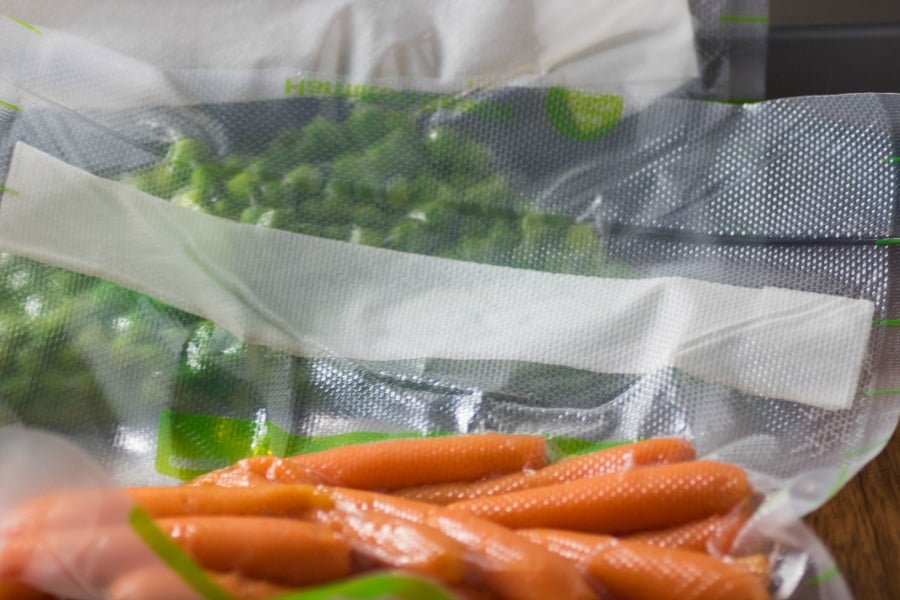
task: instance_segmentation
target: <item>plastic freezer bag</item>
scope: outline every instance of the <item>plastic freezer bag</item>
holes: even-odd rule
[[[0,445],[28,453],[3,466],[7,477],[36,468],[43,474],[4,494],[4,517],[0,524],[0,596],[39,597],[30,587],[76,598],[272,598],[298,600],[321,598],[491,598],[537,600],[551,596],[586,600],[614,594],[618,598],[769,598],[771,540],[748,538],[745,527],[756,503],[744,472],[737,466],[696,459],[690,443],[678,438],[661,438],[606,447],[581,448],[583,455],[559,459],[564,443],[550,449],[541,435],[485,434],[394,440],[345,446],[285,459],[263,454],[199,478],[186,486],[141,487],[117,490],[106,487],[97,467],[78,450],[48,435],[11,428],[0,429]],[[814,539],[788,538],[781,527],[776,581],[798,566],[783,567],[792,561],[822,558]],[[244,476],[268,478],[268,484],[240,482]],[[326,583],[349,574],[349,580]]]
[[[56,35],[71,36],[109,49],[133,60],[167,70],[196,69],[243,69],[305,71],[349,78],[358,83],[431,79],[444,90],[454,91],[467,82],[479,85],[508,81],[621,89],[637,88],[652,94],[665,93],[695,78],[698,72],[691,15],[687,1],[634,0],[626,4],[608,0],[586,3],[569,0],[553,3],[501,0],[448,2],[396,0],[385,2],[305,0],[301,2],[232,2],[226,11],[216,2],[165,3],[72,1],[52,7],[16,0],[0,3],[0,11]]]
[[[722,99],[741,102],[758,101],[767,97],[765,92],[769,2],[765,0],[689,0],[690,9],[694,19],[696,53],[700,72],[699,77],[685,86],[684,91],[694,97]]]
[[[48,428],[79,442],[123,485],[187,479],[252,454],[291,454],[358,436],[500,430],[599,442],[677,434],[692,439],[700,455],[745,466],[766,498],[754,527],[789,548],[775,567],[777,591],[784,596],[841,594],[841,579],[827,579],[828,559],[794,522],[820,504],[886,442],[897,420],[890,399],[893,348],[891,264],[896,186],[894,96],[801,99],[736,107],[670,98],[636,110],[620,98],[561,89],[503,88],[456,96],[388,89],[301,73],[278,83],[289,97],[273,102],[220,102],[220,93],[240,79],[221,79],[217,88],[178,90],[179,102],[156,104],[143,79],[126,77],[97,89],[75,86],[82,97],[72,110],[36,70],[26,85],[3,84],[3,196],[0,212],[3,249],[3,411],[9,421]]]
[[[825,397],[768,397],[753,393],[752,385],[785,382],[784,375],[764,373],[748,383],[716,378],[754,375],[738,368],[716,368],[709,356],[699,364],[712,372],[691,372],[665,354],[649,373],[605,371],[604,367],[554,363],[538,337],[537,354],[505,355],[502,352],[528,352],[527,340],[517,340],[512,349],[487,345],[486,355],[440,355],[426,359],[400,355],[357,356],[333,338],[302,330],[330,320],[297,321],[303,313],[280,314],[291,306],[290,300],[315,292],[301,308],[346,309],[358,300],[361,320],[342,333],[338,317],[327,336],[343,333],[352,344],[357,324],[379,324],[373,315],[398,315],[388,332],[409,344],[427,326],[436,306],[452,313],[467,296],[436,293],[435,285],[471,287],[471,275],[487,268],[493,283],[535,282],[517,295],[536,295],[549,286],[594,294],[596,289],[658,288],[665,297],[675,276],[686,286],[675,303],[677,317],[688,304],[710,319],[725,318],[726,329],[742,319],[718,313],[726,306],[739,312],[761,306],[753,289],[733,287],[745,278],[784,280],[785,272],[770,273],[760,265],[762,258],[736,266],[714,256],[704,261],[629,259],[628,253],[612,254],[616,244],[635,253],[639,236],[646,236],[642,252],[667,244],[697,246],[699,232],[680,239],[608,219],[594,221],[604,233],[605,254],[554,245],[552,231],[583,231],[572,217],[517,217],[522,236],[508,257],[524,254],[525,266],[565,265],[563,271],[588,266],[603,278],[569,278],[428,258],[318,239],[331,230],[298,235],[236,225],[156,201],[124,184],[95,178],[25,145],[18,146],[7,179],[4,207],[0,209],[5,244],[10,250],[152,292],[168,302],[228,324],[237,338],[210,322],[150,298],[22,259],[6,257],[11,305],[25,319],[11,324],[21,356],[37,356],[38,372],[13,373],[8,381],[7,405],[16,420],[60,430],[89,447],[123,482],[149,482],[154,457],[158,472],[183,479],[252,453],[290,454],[315,445],[323,436],[371,431],[392,432],[487,429],[538,431],[582,439],[631,439],[678,432],[693,437],[704,455],[735,461],[755,471],[759,486],[771,495],[762,511],[770,536],[784,536],[783,519],[817,506],[831,493],[834,484],[875,450],[879,433],[867,429],[870,416],[890,413],[877,396],[858,395],[858,386],[873,381],[869,325],[878,302],[845,301],[816,291],[783,295],[786,302],[810,298],[810,321],[829,326],[805,328],[809,340],[788,361],[815,347],[815,356],[798,362],[820,367],[817,341],[826,332],[846,332],[824,375],[833,375],[832,366],[847,368],[859,378],[832,406],[812,406]],[[335,280],[347,290],[363,275],[378,281],[384,275],[388,292],[399,286],[400,298],[424,302],[425,316],[410,331],[402,330],[409,307],[397,305],[397,293],[370,305],[364,293],[317,297],[320,285],[272,304],[286,281],[301,284],[303,279],[282,276],[312,257],[313,272],[324,270],[320,283]],[[64,369],[91,376],[93,388],[78,402],[71,400],[72,414],[39,408],[56,396],[45,386],[55,382],[65,394],[73,389]],[[601,174],[577,168],[543,199],[548,205],[578,195],[571,190],[604,189]],[[471,307],[468,314],[481,314],[480,333],[534,333],[505,322],[510,303]],[[635,319],[624,339],[642,339],[652,350],[666,339],[627,301],[621,307],[624,322]],[[819,264],[820,272],[804,272],[810,290],[827,282],[832,293],[850,288],[840,280],[841,264]],[[665,109],[712,110],[753,120],[759,107],[750,110],[670,102]],[[890,234],[870,229],[869,244],[846,244],[850,252],[878,257],[890,251],[874,242]],[[801,450],[811,440],[795,433],[829,428],[819,439],[831,441],[818,455]],[[632,122],[623,122],[596,146],[633,140]],[[780,573],[788,590],[808,566],[804,559],[785,562],[790,574]],[[573,311],[552,294],[536,304],[541,314]],[[543,223],[549,229],[538,248],[526,245],[528,227]],[[590,318],[562,319],[563,334],[577,337]],[[772,252],[756,233],[739,237],[753,252]],[[734,289],[737,296],[700,310],[704,297]],[[726,253],[733,250],[724,244],[709,244],[724,234],[705,231],[706,250]],[[615,205],[589,198],[578,214],[613,209]],[[197,302],[178,297],[207,276]],[[701,209],[676,215],[706,224],[711,217]],[[178,143],[162,165],[177,166],[178,154],[192,145]],[[405,266],[385,273],[366,272],[384,261]],[[849,360],[845,340],[863,349],[858,362]],[[849,312],[819,318],[816,311],[846,306]],[[270,251],[269,242],[294,248],[292,255]],[[771,354],[780,344],[766,348],[765,327],[757,351]],[[698,278],[700,272],[728,282],[724,287]],[[83,216],[74,229],[67,203]],[[844,449],[863,439],[863,454]],[[626,178],[613,178],[607,199]],[[577,259],[567,262],[543,262],[549,256]],[[27,396],[10,383],[28,382]],[[474,297],[504,299],[490,290]],[[592,352],[568,351],[569,357],[593,356]],[[256,224],[274,208],[256,211]],[[604,301],[614,307],[624,291]],[[776,299],[775,315],[788,305]],[[559,335],[559,319],[547,335]],[[266,259],[296,257],[270,265]],[[664,306],[651,301],[651,315]],[[266,283],[265,270],[279,275]],[[635,120],[655,118],[651,110]],[[72,190],[83,190],[76,205]],[[50,327],[50,336],[32,327]],[[8,366],[30,368],[23,360]],[[750,319],[755,327],[769,320]]]

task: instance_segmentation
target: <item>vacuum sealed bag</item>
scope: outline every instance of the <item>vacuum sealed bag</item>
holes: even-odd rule
[[[107,48],[142,63],[170,71],[185,69],[241,69],[303,71],[346,77],[357,83],[427,78],[446,91],[456,91],[461,84],[479,85],[514,81],[536,85],[561,85],[624,90],[635,87],[645,94],[663,93],[694,79],[698,73],[692,16],[688,3],[635,0],[625,5],[614,0],[545,2],[506,0],[441,2],[433,0],[370,2],[357,0],[249,1],[231,2],[226,10],[218,2],[198,1],[187,3],[170,0],[149,5],[138,0],[89,2],[76,0],[53,6],[20,0],[5,0],[3,11],[17,18]]]
[[[898,98],[886,94],[806,98],[740,105],[529,83],[449,88],[431,75],[398,81],[311,71],[154,65],[29,22],[0,22],[0,423],[9,484],[0,495],[0,593],[80,598],[363,597],[547,597],[541,577],[557,582],[564,597],[711,597],[838,598],[849,596],[827,553],[797,519],[821,505],[882,448],[896,426],[895,276]]]
[[[700,71],[699,77],[686,85],[684,89],[689,96],[739,102],[758,101],[767,97],[765,93],[769,0],[689,0],[690,9],[694,18],[697,61]]]

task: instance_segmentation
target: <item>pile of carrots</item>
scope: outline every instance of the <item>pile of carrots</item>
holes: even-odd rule
[[[691,443],[675,438],[650,439],[548,463],[548,445],[543,437],[494,433],[373,442],[286,458],[267,456],[249,458],[180,486],[124,489],[126,499],[150,515],[158,527],[204,570],[209,578],[237,600],[259,600],[377,570],[401,571],[428,577],[465,599],[536,600],[666,600],[768,600],[769,565],[766,555],[732,556],[733,541],[751,516],[755,495],[743,470],[733,465],[697,459]],[[83,490],[36,498],[0,520],[0,600],[63,597],[66,586],[54,584],[52,568],[32,568],[43,547],[60,547],[69,538],[94,540],[77,547],[91,557],[85,578],[109,600],[179,599],[179,584],[163,567],[131,567],[126,534],[111,526],[83,528],[85,509],[103,500],[97,491]],[[96,565],[115,565],[110,574]]]

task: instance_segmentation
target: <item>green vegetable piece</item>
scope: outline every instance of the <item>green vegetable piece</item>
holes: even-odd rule
[[[430,237],[426,223],[418,219],[412,218],[406,218],[397,223],[390,231],[385,240],[385,246],[392,249],[408,252],[419,253],[424,253],[429,250]]]
[[[459,226],[459,216],[454,205],[437,200],[427,202],[416,205],[409,213],[409,218],[422,222],[429,231],[456,231]]]
[[[248,171],[245,171],[236,175],[229,180],[226,185],[226,191],[229,197],[237,201],[249,204],[254,197],[259,180],[259,176]]]
[[[231,155],[224,158],[219,165],[221,167],[223,178],[227,179],[236,175],[247,168],[247,162],[243,157],[236,155]]]
[[[284,209],[270,209],[261,214],[257,221],[257,225],[268,228],[283,230],[292,230],[295,220],[291,211]]]
[[[565,234],[564,243],[565,247],[571,252],[577,255],[588,256],[599,253],[600,249],[596,231],[590,224],[576,224],[569,227]]]
[[[555,218],[551,215],[531,212],[524,214],[520,221],[521,229],[524,243],[529,246],[536,247],[546,246],[555,240],[555,234],[558,229],[558,218]]]
[[[163,163],[146,171],[137,173],[128,182],[142,191],[160,198],[169,199],[181,188],[187,184],[189,179],[189,169],[176,169],[172,164]]]
[[[256,176],[259,181],[263,181],[267,179],[274,179],[279,177],[280,175],[272,165],[270,161],[263,158],[258,158],[250,161],[245,170],[250,173]]]
[[[317,195],[322,188],[323,180],[321,171],[316,167],[312,165],[305,164],[297,167],[286,174],[283,179],[283,185],[288,193],[297,193],[307,197]]]
[[[366,228],[379,229],[387,227],[390,222],[390,218],[383,209],[373,204],[361,204],[353,207],[352,220],[353,224],[359,226]]]
[[[319,225],[334,224],[350,224],[353,218],[354,210],[354,204],[344,196],[338,195],[329,195],[329,196],[311,199],[304,202],[298,207],[297,212],[299,219],[305,222]]]
[[[319,116],[312,120],[303,128],[301,140],[297,146],[296,157],[303,162],[324,162],[332,159],[351,147],[351,143],[344,131],[335,123],[323,117]]]
[[[353,110],[343,124],[348,136],[352,140],[354,148],[365,148],[385,136],[395,125],[388,117],[388,111],[376,108],[362,106]]]
[[[259,187],[259,192],[258,199],[261,204],[267,207],[276,208],[280,208],[285,206],[285,190],[281,183],[276,181],[265,181]]]
[[[196,140],[189,138],[184,138],[174,141],[168,151],[166,157],[166,161],[175,166],[189,169],[198,164],[207,158],[207,153],[204,147]]]
[[[346,224],[329,224],[321,227],[318,232],[318,235],[325,238],[342,241],[349,241],[353,230],[352,225]]]
[[[427,135],[426,152],[433,171],[448,176],[452,175],[455,182],[459,184],[471,184],[487,176],[491,162],[490,155],[485,148],[474,142],[467,140],[459,134],[447,128],[432,129]]]
[[[388,206],[394,209],[402,209],[408,206],[411,199],[411,187],[406,177],[398,175],[393,177],[387,181],[386,188],[386,199]]]
[[[171,201],[174,204],[191,210],[205,212],[202,195],[200,191],[196,189],[190,188],[181,191],[174,196]]]
[[[263,214],[267,212],[267,207],[257,205],[255,206],[251,206],[243,210],[239,219],[241,223],[251,224],[255,224],[259,221]]]
[[[418,143],[418,138],[412,130],[398,129],[393,131],[375,144],[366,149],[363,155],[370,168],[379,175],[378,180],[385,181],[393,176],[400,175],[411,177],[417,175],[423,166],[423,155]]]
[[[191,172],[190,179],[190,185],[193,189],[197,190],[204,202],[214,196],[218,188],[218,183],[223,174],[223,170],[212,165],[207,164],[198,166]]]
[[[372,163],[370,159],[365,156],[353,154],[348,154],[335,161],[332,167],[332,177],[325,189],[326,196],[352,196],[364,199],[370,199],[378,197],[385,187],[385,178],[382,171],[376,168]]]
[[[242,201],[237,200],[228,196],[222,196],[214,198],[210,201],[211,213],[217,216],[228,219],[238,221],[244,209],[247,208],[247,203]]]
[[[490,240],[482,237],[466,236],[462,236],[459,240],[457,245],[450,249],[446,254],[447,257],[471,262],[490,263],[494,255]]]
[[[374,247],[382,247],[384,240],[384,235],[379,231],[374,229],[356,226],[354,226],[348,239],[349,243],[364,245]]]
[[[509,184],[504,178],[495,176],[486,179],[472,185],[467,191],[465,195],[466,201],[475,204],[486,207],[508,207],[511,202],[512,195]]]

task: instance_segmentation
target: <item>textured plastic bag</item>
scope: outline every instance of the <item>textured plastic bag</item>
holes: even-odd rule
[[[695,38],[700,77],[686,86],[685,90],[690,96],[740,102],[757,101],[765,98],[766,62],[769,0],[689,0],[691,12],[695,19]]]
[[[242,69],[304,71],[366,83],[392,80],[397,87],[412,79],[428,79],[445,91],[508,82],[624,90],[634,86],[648,94],[664,93],[696,77],[698,68],[693,46],[692,16],[686,1],[634,0],[626,5],[612,0],[585,3],[569,0],[552,3],[504,0],[447,2],[396,0],[375,3],[355,0],[286,2],[279,0],[232,2],[226,11],[217,2],[166,3],[75,1],[52,7],[19,0],[7,0],[0,5],[1,11],[44,29],[97,44],[140,63],[172,71],[184,69]]]
[[[496,1],[472,3],[407,2],[400,0],[375,4],[353,1],[233,2],[226,12],[215,2],[160,3],[71,1],[52,7],[22,0],[5,0],[0,9],[15,18],[110,49],[135,62],[168,70],[174,79],[182,69],[242,69],[303,71],[350,79],[357,83],[387,82],[402,88],[412,79],[431,79],[443,92],[495,84],[556,85],[648,97],[674,91],[707,98],[748,100],[764,98],[768,0],[659,0],[544,3]]]
[[[116,592],[116,579],[133,572],[155,572],[159,580],[167,580],[172,596],[188,600],[202,598],[176,577],[167,575],[165,565],[143,540],[138,529],[126,524],[142,522],[141,516],[133,511],[131,504],[94,460],[74,445],[54,436],[17,427],[0,427],[0,449],[6,460],[0,470],[4,480],[19,482],[14,486],[5,486],[0,503],[0,555],[4,556],[4,585],[10,578],[10,569],[22,569],[12,573],[16,580],[60,597],[89,600],[104,596],[108,588],[123,597],[125,587]],[[73,518],[64,505],[48,503],[40,514],[20,510],[31,501],[50,497],[54,494],[68,494],[74,498],[81,494],[90,494],[91,502],[81,504],[79,513]],[[7,589],[0,583],[0,594],[8,598],[27,596],[27,590]],[[97,532],[98,538],[106,533],[105,544],[92,539],[86,532]],[[24,554],[28,560],[11,560],[15,554]],[[29,545],[36,537],[40,542]]]
[[[893,335],[892,254],[896,197],[896,97],[877,95],[800,99],[736,107],[670,98],[644,106],[583,92],[507,87],[447,97],[420,86],[399,91],[308,74],[278,80],[279,101],[222,103],[219,98],[238,98],[247,80],[202,71],[197,80],[218,82],[217,87],[156,86],[193,78],[150,69],[104,80],[116,59],[95,48],[92,61],[59,85],[60,65],[78,66],[77,53],[42,49],[38,38],[26,42],[34,69],[14,72],[0,88],[4,193],[0,214],[4,248],[26,258],[3,255],[2,408],[8,420],[52,429],[80,443],[124,484],[189,477],[257,452],[294,453],[352,434],[498,430],[532,432],[597,441],[677,434],[692,438],[702,455],[744,465],[767,497],[754,528],[785,544],[775,573],[782,596],[839,597],[845,591],[823,552],[794,521],[823,502],[884,445],[896,423]],[[423,303],[427,317],[467,299],[442,293],[478,272],[499,282],[532,282],[512,303],[494,290],[474,297],[495,299],[480,326],[499,340],[575,309],[549,290],[627,289],[662,282],[646,302],[624,302],[618,292],[598,306],[624,308],[619,335],[627,341],[668,330],[660,298],[670,298],[682,333],[693,334],[703,317],[725,317],[725,333],[742,324],[727,309],[764,308],[720,349],[733,368],[687,368],[670,354],[631,371],[543,357],[592,357],[604,335],[570,348],[571,337],[584,334],[582,318],[552,319],[543,354],[528,354],[518,337],[506,355],[404,354],[405,340],[452,337],[437,318],[423,318],[391,345],[400,353],[372,356],[322,342],[354,331],[316,331],[316,318],[272,297],[305,293],[301,280],[280,277],[305,267],[350,289],[361,269],[395,261],[387,286]],[[838,399],[818,405],[795,387],[772,391],[817,361],[855,373]],[[809,336],[785,361],[771,337],[750,334],[800,298],[812,312],[786,311],[785,324]],[[374,324],[397,307],[395,295],[369,305],[361,293],[296,306],[358,310],[358,322]],[[197,268],[222,295],[210,306],[189,297],[180,268]],[[734,291],[733,303],[701,303],[705,290]],[[768,305],[755,299],[765,288],[777,288],[785,299]],[[862,327],[821,309],[846,305]],[[518,323],[506,319],[508,306],[532,307]],[[829,354],[838,338],[863,348],[855,361],[842,345]],[[283,243],[299,249],[297,255],[266,254]],[[355,203],[320,206],[326,193]],[[435,277],[418,289],[409,272]],[[85,275],[94,275],[143,291],[147,296]],[[134,190],[135,186],[168,199],[169,205]],[[86,218],[72,229],[72,207]],[[670,348],[651,336],[646,349]],[[285,205],[284,188],[303,206]],[[846,325],[850,338],[828,337]],[[245,221],[239,227],[213,217]]]

